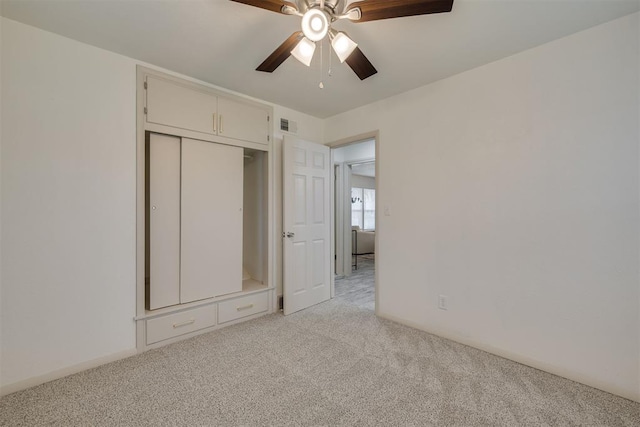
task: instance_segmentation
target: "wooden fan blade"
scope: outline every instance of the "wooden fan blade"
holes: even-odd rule
[[[286,40],[266,59],[255,70],[271,73],[281,65],[291,54],[291,52],[303,37],[303,33],[300,31],[294,33]]]
[[[357,47],[345,61],[351,68],[361,80],[363,80],[377,73],[377,71],[368,59],[362,52],[359,47]]]
[[[297,10],[297,6],[293,3],[287,1],[275,0],[230,0],[232,1],[244,4],[268,10],[275,12],[282,13],[282,7],[286,5],[292,7]]]
[[[361,18],[352,22],[363,22],[401,17],[429,14],[448,12],[452,11],[453,0],[366,0],[352,3],[347,11],[358,8],[361,12]]]

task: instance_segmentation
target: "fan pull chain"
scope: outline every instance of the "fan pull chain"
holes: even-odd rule
[[[323,71],[322,73],[323,67],[323,50],[324,40],[321,40],[320,43],[320,77],[319,88],[323,90],[324,86],[322,79]]]
[[[330,48],[329,51],[329,59],[328,76],[331,77],[332,75],[332,53]]]

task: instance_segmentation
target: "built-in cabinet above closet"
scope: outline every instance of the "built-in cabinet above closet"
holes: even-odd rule
[[[270,143],[270,108],[247,101],[239,101],[228,96],[224,96],[204,87],[199,88],[153,76],[148,76],[146,80],[146,121],[152,123],[242,141],[266,144]]]
[[[272,176],[271,107],[151,70],[138,67],[138,221],[137,338],[138,350],[142,351],[272,312],[277,308],[270,252],[273,243],[272,216]]]

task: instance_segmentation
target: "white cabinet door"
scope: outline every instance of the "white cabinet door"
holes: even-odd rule
[[[286,236],[283,243],[284,251],[284,315],[289,314],[330,299],[330,173],[331,169],[329,147],[299,140],[292,140],[285,137],[283,148],[283,225]]]
[[[148,201],[149,245],[148,271],[149,275],[149,310],[174,305],[180,302],[180,159],[180,138],[162,135],[152,134],[149,139],[148,154],[149,158],[148,167]]]
[[[222,97],[218,97],[218,109],[219,113],[218,134],[230,138],[264,144],[268,144],[269,126],[268,111],[253,105],[243,103],[230,99]]]
[[[184,86],[159,78],[147,76],[147,114],[146,118],[148,122],[215,135],[217,130],[217,97],[209,93]]]
[[[180,302],[184,303],[241,291],[242,285],[243,149],[236,147],[182,138],[182,152],[181,277]]]

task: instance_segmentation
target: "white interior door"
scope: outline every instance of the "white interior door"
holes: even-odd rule
[[[331,169],[329,148],[322,145],[285,137],[283,148],[283,223],[284,281],[283,285],[284,301],[284,314],[286,315],[330,299],[330,177]]]

